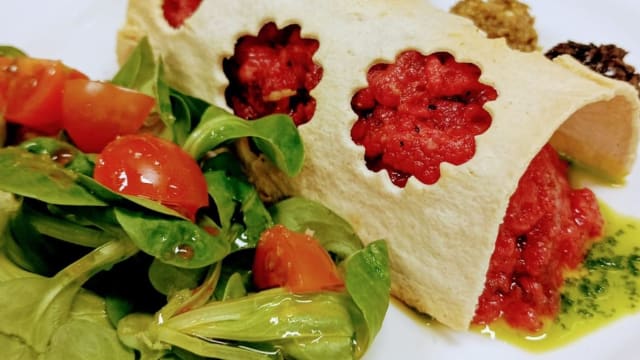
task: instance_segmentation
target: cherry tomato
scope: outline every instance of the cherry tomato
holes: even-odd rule
[[[344,288],[344,283],[334,263],[328,253],[317,240],[308,235],[292,231],[281,225],[276,225],[262,233],[256,248],[253,266],[253,282],[260,289],[264,289],[282,286],[295,293],[311,292],[325,290],[338,290]]]
[[[135,134],[122,136],[108,144],[98,156],[94,172],[95,180],[114,191],[124,194],[140,196],[157,201],[173,209],[194,221],[198,209],[208,205],[208,194],[206,181],[197,163],[184,151],[177,145],[169,141],[146,134]]]
[[[99,152],[110,142],[120,135],[131,134],[137,132],[155,105],[155,100],[148,95],[111,84],[79,78],[66,81],[64,88],[64,95],[62,99],[62,125],[75,145],[83,151],[95,153]]]
[[[69,72],[67,68],[59,61],[36,59],[25,57],[20,57],[11,60],[11,64],[7,65],[7,59],[2,59],[2,75],[0,79],[0,89],[6,90],[4,97],[0,101],[4,101],[4,116],[7,121],[17,123],[48,134],[53,134],[60,130],[61,118],[61,103],[64,84]]]
[[[4,114],[7,100],[7,95],[10,79],[11,79],[9,67],[13,64],[14,60],[12,58],[4,57],[0,57],[0,114]]]

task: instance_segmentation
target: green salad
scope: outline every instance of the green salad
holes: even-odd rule
[[[152,197],[121,192],[97,180],[98,169],[105,164],[101,153],[84,150],[74,138],[79,130],[39,131],[38,136],[26,136],[0,149],[0,344],[4,358],[11,359],[311,359],[342,359],[361,358],[380,330],[389,302],[390,281],[387,248],[383,239],[364,246],[349,223],[320,203],[292,195],[265,202],[245,170],[234,144],[247,140],[251,150],[267,159],[284,177],[294,177],[303,168],[304,145],[290,116],[277,114],[249,122],[170,87],[163,79],[162,65],[145,38],[109,83],[153,97],[153,108],[145,123],[147,135],[129,135],[149,140],[150,136],[167,142],[189,155],[197,166],[198,176],[205,178],[205,207],[177,206],[170,201],[157,201]],[[266,267],[256,266],[256,251],[267,232],[277,227],[319,243],[334,264],[342,286],[331,288],[306,288],[303,292],[285,283],[268,282],[279,274],[260,274],[267,279],[267,286],[256,286],[255,275],[283,259],[266,258]],[[27,55],[10,47],[0,47],[0,60],[6,62]],[[286,254],[293,261],[309,262],[302,251]],[[176,181],[189,179],[188,171],[178,166]],[[104,151],[118,141],[126,141],[128,134],[107,144]],[[19,127],[11,124],[8,137]],[[0,115],[9,118],[9,106]],[[92,136],[99,138],[104,132],[96,130]],[[12,71],[8,64],[3,71]]]

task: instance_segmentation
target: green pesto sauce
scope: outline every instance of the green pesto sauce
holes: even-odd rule
[[[605,233],[602,239],[594,244],[588,254],[581,269],[568,275],[562,291],[560,313],[554,321],[548,323],[539,334],[530,334],[520,333],[500,321],[485,327],[474,326],[472,329],[533,352],[543,352],[559,347],[573,341],[626,315],[638,312],[640,308],[640,220],[619,214],[605,204],[599,203],[605,222]]]

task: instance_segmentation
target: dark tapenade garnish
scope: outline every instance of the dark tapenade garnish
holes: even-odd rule
[[[626,63],[624,59],[628,52],[624,49],[612,44],[596,45],[592,43],[584,44],[572,41],[558,44],[546,52],[546,56],[551,59],[564,54],[570,55],[593,70],[607,77],[628,82],[640,92],[640,75],[633,66]]]

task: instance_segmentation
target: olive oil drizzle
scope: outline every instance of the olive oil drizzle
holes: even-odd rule
[[[500,320],[488,326],[473,326],[472,328],[481,333],[507,342],[532,352],[542,352],[556,348],[576,340],[626,315],[636,313],[640,308],[640,219],[635,218],[617,213],[607,205],[601,202],[600,208],[605,220],[605,226],[603,238],[593,244],[580,269],[567,275],[562,291],[560,312],[556,319],[547,323],[543,330],[535,334],[523,333],[513,329]]]

